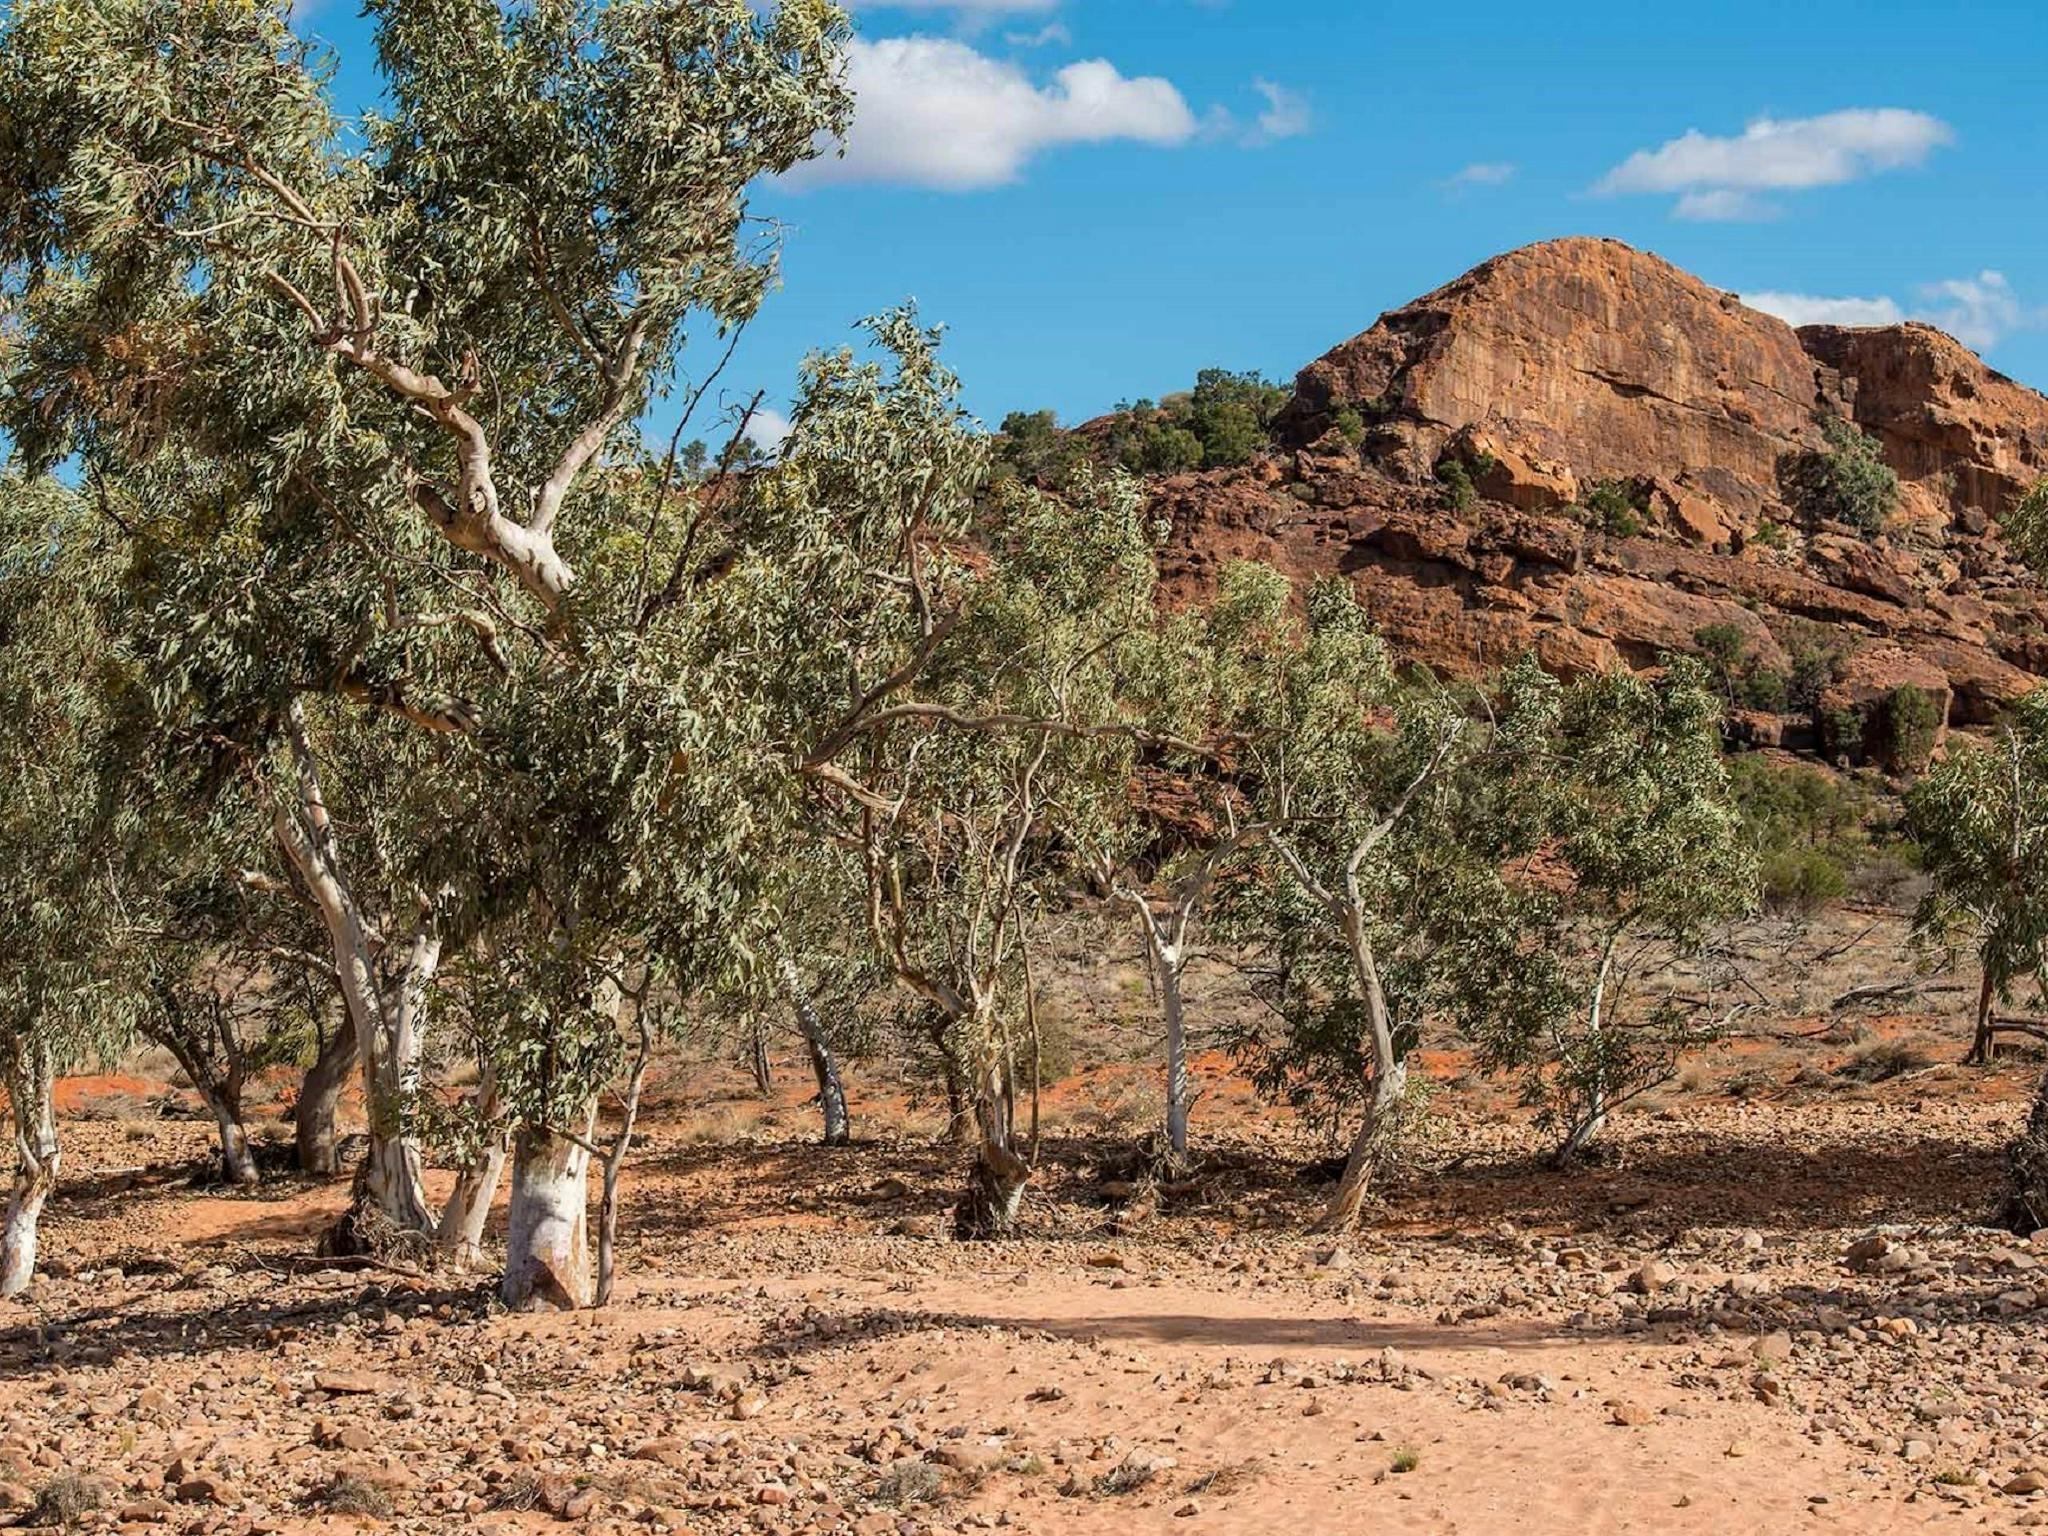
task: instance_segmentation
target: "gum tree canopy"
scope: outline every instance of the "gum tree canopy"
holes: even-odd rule
[[[348,845],[354,826],[329,806],[350,725],[336,701],[475,747],[415,745],[384,759],[398,799],[427,803],[435,787],[508,815],[534,795],[513,731],[529,729],[543,678],[553,709],[612,709],[619,692],[564,682],[588,660],[603,673],[621,654],[594,637],[642,631],[688,570],[649,468],[617,464],[632,424],[674,378],[689,334],[727,336],[752,315],[775,276],[775,232],[747,215],[746,187],[809,156],[846,126],[845,15],[826,0],[536,0],[369,0],[387,107],[363,120],[344,119],[329,97],[330,60],[289,30],[285,5],[233,0],[22,0],[0,25],[0,268],[10,318],[0,419],[30,473],[69,461],[128,540],[153,697],[179,741],[264,785],[281,856],[327,926],[374,1110],[364,1198],[400,1228],[432,1229],[402,1102],[416,1074],[426,995],[459,913],[465,937],[518,904],[498,850],[474,873],[454,836],[396,863]],[[560,720],[527,736],[533,750],[603,741]],[[535,884],[526,915],[549,933],[577,922]],[[475,702],[510,688],[518,706],[494,728]],[[563,952],[608,953],[582,934]],[[585,592],[592,571],[621,590]]]

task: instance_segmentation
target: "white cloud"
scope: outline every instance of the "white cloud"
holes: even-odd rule
[[[1441,183],[1445,189],[1460,190],[1476,187],[1494,187],[1504,185],[1514,178],[1517,167],[1510,162],[1475,162],[1464,167]]]
[[[1254,80],[1254,87],[1268,104],[1244,139],[1248,145],[1259,146],[1301,136],[1309,132],[1313,124],[1312,111],[1304,95],[1261,77]]]
[[[1687,221],[1712,223],[1755,222],[1777,217],[1780,211],[1778,206],[1747,191],[1731,189],[1709,189],[1687,192],[1678,199],[1673,209],[1673,216]]]
[[[1921,287],[1922,306],[1917,314],[1979,351],[1989,349],[2010,332],[2048,323],[2048,311],[2023,307],[2003,273],[1986,269],[1972,278],[1946,280]]]
[[[1710,136],[1695,129],[1656,148],[1636,152],[1600,180],[1592,190],[1601,195],[1677,193],[1679,217],[1720,221],[1771,216],[1775,208],[1755,195],[1767,191],[1787,192],[1841,184],[1922,163],[1937,149],[1954,142],[1953,129],[1930,114],[1898,108],[1845,110],[1804,119],[1757,118],[1735,137]]]
[[[1062,22],[1055,20],[1048,23],[1034,32],[1010,32],[1005,34],[1005,41],[1015,48],[1032,49],[1056,45],[1065,46],[1072,42],[1071,30]]]
[[[1777,291],[1742,293],[1742,302],[1752,308],[1775,316],[1795,327],[1809,325],[1876,326],[1896,324],[1907,318],[1902,308],[1889,297],[1829,297]]]
[[[785,415],[771,408],[762,407],[755,410],[747,422],[746,437],[762,452],[771,456],[778,455],[793,426]]]
[[[1125,140],[1163,147],[1185,144],[1198,132],[1197,119],[1175,85],[1157,77],[1126,77],[1104,59],[1068,64],[1041,87],[1015,64],[989,58],[965,43],[949,39],[907,37],[851,42],[848,73],[856,104],[843,157],[826,157],[794,171],[788,180],[800,186],[828,182],[886,182],[962,191],[1011,183],[1036,154],[1060,146]]]
[[[1891,325],[1913,318],[1933,324],[1980,353],[1989,350],[2015,331],[2048,326],[2048,310],[2023,305],[2004,274],[1988,269],[1968,278],[1949,279],[1919,286],[1916,302],[1905,306],[1889,296],[1831,297],[1765,290],[1741,295],[1743,302],[1797,326],[1815,324],[1854,326]]]

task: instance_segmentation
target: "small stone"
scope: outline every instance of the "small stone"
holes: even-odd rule
[[[229,1505],[238,1501],[239,1495],[232,1485],[220,1478],[208,1474],[185,1478],[177,1485],[177,1496],[180,1502],[191,1504]]]
[[[2048,1489],[2048,1477],[2038,1471],[2029,1470],[2020,1473],[2002,1485],[2003,1492],[2010,1495],[2025,1495],[2039,1493]]]
[[[1677,1278],[1677,1270],[1664,1260],[1652,1259],[1643,1264],[1630,1276],[1628,1288],[1639,1295],[1654,1295],[1668,1289]]]
[[[316,1389],[333,1396],[376,1395],[386,1392],[391,1385],[386,1379],[373,1373],[354,1371],[329,1371],[316,1374],[313,1384]]]

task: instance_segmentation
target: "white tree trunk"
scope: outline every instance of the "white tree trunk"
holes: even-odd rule
[[[0,1238],[0,1296],[18,1296],[31,1285],[36,1265],[39,1220],[45,1204],[56,1183],[62,1161],[54,1108],[55,1066],[47,1043],[33,1039],[14,1043],[6,1075],[6,1089],[16,1129],[18,1164]]]
[[[1396,1045],[1392,1020],[1362,911],[1354,907],[1346,914],[1343,925],[1357,983],[1369,1018],[1369,1048],[1372,1070],[1372,1093],[1359,1131],[1353,1142],[1343,1174],[1316,1228],[1323,1231],[1344,1232],[1354,1226],[1372,1180],[1387,1158],[1399,1127],[1408,1078],[1408,1062]]]
[[[1615,953],[1627,925],[1622,922],[1611,929],[1604,943],[1592,990],[1588,1016],[1587,1037],[1593,1053],[1593,1074],[1585,1089],[1585,1103],[1557,1153],[1555,1160],[1560,1166],[1575,1159],[1605,1128],[1609,1113],[1609,1086],[1605,1078],[1603,1040],[1607,1014],[1607,994]]]
[[[1164,940],[1157,927],[1148,921],[1143,926],[1160,1000],[1166,1035],[1166,1129],[1169,1148],[1176,1162],[1185,1160],[1188,1152],[1191,1088],[1187,1060],[1185,1020],[1181,984],[1185,961],[1182,950]]]
[[[474,1266],[482,1261],[484,1240],[496,1195],[508,1158],[508,1140],[502,1135],[488,1146],[478,1163],[462,1171],[438,1222],[437,1239],[444,1253],[461,1266]]]
[[[586,1146],[543,1128],[523,1127],[516,1136],[507,1235],[507,1255],[502,1292],[504,1303],[513,1310],[576,1310],[592,1304],[594,1287],[588,1228],[588,1176],[590,1156]]]
[[[299,807],[297,814],[279,800],[273,818],[275,837],[313,896],[327,928],[340,990],[356,1037],[369,1114],[369,1149],[358,1190],[394,1228],[408,1232],[432,1233],[419,1149],[407,1126],[409,1099],[417,1084],[425,992],[439,962],[440,940],[425,926],[414,936],[402,957],[390,957],[372,935],[340,867],[327,808],[301,706],[295,698],[287,712]]]
[[[240,1114],[221,1097],[212,1096],[211,1108],[217,1122],[222,1176],[226,1183],[237,1186],[252,1186],[260,1183],[260,1176]]]
[[[509,1152],[510,1133],[501,1120],[502,1106],[494,1071],[487,1065],[478,1091],[476,1111],[488,1126],[488,1138],[478,1159],[460,1173],[438,1222],[438,1241],[443,1251],[459,1264],[469,1266],[482,1261],[484,1235]]]
[[[791,956],[785,951],[779,958],[779,969],[785,992],[808,1051],[818,1085],[823,1125],[823,1141],[826,1146],[846,1146],[850,1140],[850,1121],[844,1087],[834,1051],[813,1000]]]

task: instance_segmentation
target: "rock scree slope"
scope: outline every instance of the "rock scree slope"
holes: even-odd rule
[[[1390,640],[1406,654],[1455,675],[1479,673],[1530,652],[1570,673],[1700,649],[1701,630],[1738,633],[1747,668],[1786,676],[1824,656],[1828,691],[1817,705],[1754,709],[1737,723],[1767,744],[1816,745],[1795,739],[1850,716],[1864,719],[1907,683],[1931,696],[1945,725],[1982,725],[2048,673],[2048,596],[2003,545],[1998,520],[2048,473],[2048,399],[1995,372],[1954,339],[1920,323],[1874,328],[1790,327],[1656,258],[1609,239],[1570,238],[1507,252],[1401,309],[1304,368],[1276,426],[1276,454],[1247,467],[1174,476],[1155,485],[1155,507],[1173,526],[1166,559],[1169,590],[1194,596],[1237,559],[1262,559],[1298,579],[1348,576]],[[1873,436],[1901,483],[1897,509],[1878,533],[1812,518],[1788,489],[1787,469],[1828,446],[1822,425],[1834,416]],[[1477,494],[1452,495],[1440,476],[1455,461]],[[1584,507],[1620,496],[1633,511],[1605,520]],[[1865,755],[1860,736],[1820,744],[1851,759]]]

